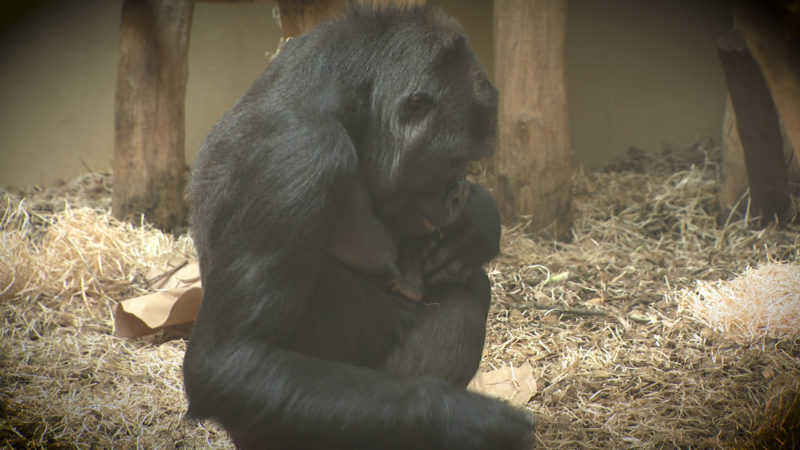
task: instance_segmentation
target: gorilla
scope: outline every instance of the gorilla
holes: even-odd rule
[[[493,154],[497,138],[497,93],[456,22],[429,7],[379,8],[351,5],[345,14],[287,42],[265,72],[211,130],[198,153],[187,192],[191,210],[192,231],[199,259],[204,297],[182,366],[190,418],[218,420],[241,448],[312,449],[526,449],[533,445],[534,421],[528,413],[465,389],[480,363],[490,299],[490,282],[481,267],[499,252],[500,220],[494,201],[483,187],[466,182],[466,163]],[[419,302],[391,287],[392,265],[403,270],[404,259],[417,266],[424,284]]]

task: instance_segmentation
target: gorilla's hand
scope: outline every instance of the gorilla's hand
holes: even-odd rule
[[[440,232],[424,238],[421,246],[422,268],[426,286],[432,286],[454,283],[463,283],[479,268],[498,254],[501,229],[499,213],[490,194],[481,185],[471,184],[468,198],[462,214],[454,223],[442,228]]]

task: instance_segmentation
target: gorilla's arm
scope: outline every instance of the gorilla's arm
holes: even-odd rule
[[[245,430],[262,436],[261,442],[285,445],[289,448],[372,449],[378,441],[381,449],[475,449],[520,448],[517,440],[529,424],[520,420],[519,413],[500,402],[467,392],[435,377],[412,378],[389,375],[385,372],[328,361],[280,349],[269,343],[255,342],[233,348],[218,345],[212,353],[207,353],[195,369],[214,374],[216,367],[226,367],[225,382],[217,382],[212,378],[199,379],[197,383],[207,383],[208,402],[216,402],[215,413],[228,430]]]

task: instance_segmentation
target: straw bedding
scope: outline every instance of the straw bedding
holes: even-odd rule
[[[521,227],[505,228],[501,256],[488,267],[495,287],[483,364],[486,368],[532,364],[538,389],[526,406],[539,418],[538,438],[547,448],[702,447],[771,447],[781,440],[797,444],[800,408],[800,334],[798,330],[797,277],[800,258],[800,226],[792,225],[759,227],[752,217],[733,217],[724,225],[716,225],[717,148],[705,142],[691,149],[656,155],[636,154],[600,172],[575,172],[573,193],[573,230],[565,243],[524,234]],[[149,291],[148,275],[165,269],[170,259],[193,255],[188,237],[167,235],[148,227],[119,223],[109,217],[109,176],[91,173],[56,189],[0,192],[0,315],[4,324],[0,339],[0,445],[15,447],[231,447],[224,433],[216,425],[185,422],[180,366],[186,342],[158,337],[126,341],[113,335],[112,307],[120,300]],[[787,275],[776,283],[771,272],[752,278],[761,269]],[[775,300],[755,306],[766,294]]]

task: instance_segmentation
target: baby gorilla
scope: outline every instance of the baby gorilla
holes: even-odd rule
[[[351,182],[349,196],[332,228],[332,238],[327,247],[328,254],[360,273],[371,275],[388,275],[389,280],[388,284],[392,292],[398,293],[413,301],[420,301],[424,294],[422,274],[422,263],[419,248],[412,242],[408,242],[401,246],[398,237],[394,235],[376,215],[368,190],[362,179],[358,177]]]

